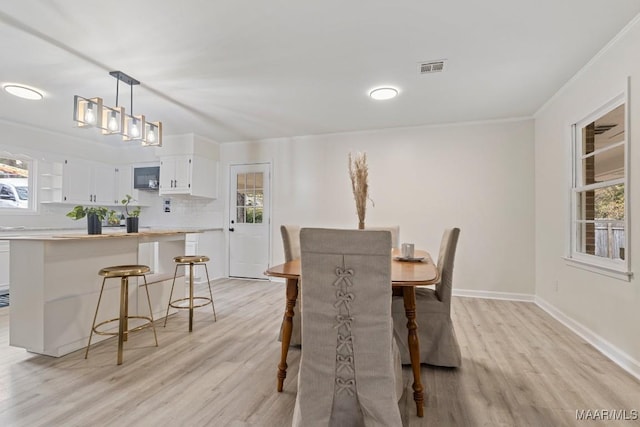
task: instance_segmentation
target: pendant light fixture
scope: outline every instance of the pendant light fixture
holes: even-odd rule
[[[124,125],[122,133],[124,141],[142,141],[143,137],[142,130],[141,130],[144,126],[144,115],[134,116],[133,113],[133,87],[140,84],[140,82],[124,73],[119,71],[113,71],[109,73],[118,80],[118,83],[122,81],[130,86],[130,114],[124,114]]]
[[[78,126],[83,128],[94,127],[101,129],[102,134],[106,135],[121,134],[124,141],[140,141],[143,146],[162,146],[162,122],[146,122],[144,115],[133,115],[133,86],[141,84],[138,80],[120,71],[110,71],[110,75],[117,79],[116,94],[116,107],[105,106],[101,98],[86,98],[76,95],[74,99],[74,120]],[[119,86],[120,80],[130,87],[130,114],[126,114],[125,108],[119,106]]]
[[[125,108],[119,106],[119,86],[120,80],[118,77],[116,88],[116,106],[112,108],[103,104],[102,113],[102,134],[106,135],[119,134],[123,134],[124,124]]]
[[[97,112],[102,111],[102,98],[92,98],[88,99],[76,95],[74,98],[74,119],[78,127],[84,128],[93,127],[101,127],[102,116]]]

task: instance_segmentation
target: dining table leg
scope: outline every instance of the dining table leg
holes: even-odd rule
[[[277,391],[282,393],[284,380],[286,378],[287,362],[287,357],[292,333],[293,325],[294,309],[298,295],[298,279],[286,279],[286,304],[281,341],[281,358],[278,366],[277,383]]]
[[[405,286],[403,289],[403,296],[405,311],[407,319],[408,338],[408,342],[410,357],[414,380],[413,384],[414,396],[414,400],[416,404],[417,412],[418,417],[423,417],[424,393],[421,380],[420,363],[420,352],[419,341],[417,333],[416,312],[416,305],[415,290],[413,286]]]

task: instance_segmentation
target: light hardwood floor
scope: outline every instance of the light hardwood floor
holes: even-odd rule
[[[166,328],[158,327],[159,348],[154,347],[150,330],[135,332],[125,346],[124,365],[116,366],[116,339],[110,339],[92,347],[87,361],[82,350],[60,358],[35,355],[8,345],[9,308],[0,308],[0,426],[283,426],[290,425],[295,398],[299,349],[292,348],[289,353],[289,369],[283,393],[276,393],[276,375],[280,346],[276,340],[284,306],[284,285],[280,283],[242,280],[219,280],[213,285],[218,321],[214,324],[209,306],[196,311],[193,333],[187,333],[187,313],[183,311],[170,317]],[[505,426],[640,425],[640,421],[576,421],[576,409],[640,410],[640,383],[532,303],[464,298],[453,298],[453,320],[463,354],[463,366],[458,369],[437,368],[423,365],[422,374],[427,393],[424,419],[417,419],[411,393],[409,367],[404,368],[405,393],[400,403],[405,426]]]

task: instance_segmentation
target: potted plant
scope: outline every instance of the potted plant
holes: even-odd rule
[[[92,235],[95,234],[102,234],[102,222],[106,217],[108,213],[108,208],[97,206],[91,206],[87,207],[79,205],[74,207],[71,211],[66,214],[66,216],[72,219],[77,220],[87,217],[88,234]]]
[[[120,202],[124,205],[127,218],[126,217],[126,221],[127,233],[137,233],[139,224],[139,217],[141,209],[138,205],[130,211],[128,209],[129,205],[133,200],[131,195],[127,194],[124,199]]]
[[[107,224],[110,226],[119,226],[120,224],[120,214],[118,213],[114,210],[109,210],[108,214],[107,215]]]
[[[348,157],[349,169],[349,174],[351,179],[353,196],[354,196],[359,223],[358,224],[358,229],[365,229],[365,223],[366,207],[367,199],[371,201],[373,206],[375,206],[372,199],[369,197],[368,178],[368,169],[366,153],[357,153],[354,160],[350,152]]]

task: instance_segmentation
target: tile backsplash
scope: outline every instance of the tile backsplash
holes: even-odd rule
[[[141,224],[150,226],[173,227],[222,227],[224,215],[224,203],[220,200],[215,200],[186,197],[166,197],[160,197],[154,201],[151,206],[143,208],[141,215]],[[169,204],[170,212],[165,212],[165,200],[169,200]]]
[[[215,228],[222,227],[224,219],[224,204],[222,200],[216,200],[185,197],[148,197],[143,201],[147,206],[143,207],[140,216],[140,227],[200,227]],[[66,217],[66,213],[72,209],[74,205],[50,204],[40,204],[37,212],[18,212],[14,215],[8,214],[0,216],[0,227],[25,227],[30,229],[49,228],[71,229],[76,228],[82,229],[86,228],[86,219],[76,221]],[[170,199],[170,212],[164,212],[164,199]],[[114,210],[121,211],[121,207],[115,207]]]

